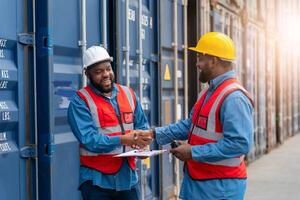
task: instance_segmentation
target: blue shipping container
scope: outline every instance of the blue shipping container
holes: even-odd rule
[[[81,199],[78,189],[79,179],[79,155],[78,142],[71,131],[67,121],[67,110],[70,100],[74,94],[82,85],[82,51],[93,45],[102,45],[108,48],[109,52],[115,57],[114,69],[118,82],[130,85],[136,92],[140,99],[151,126],[164,125],[177,120],[183,118],[184,98],[184,61],[183,6],[182,1],[124,1],[104,1],[92,0],[86,1],[86,11],[84,15],[82,1],[60,0],[48,1],[31,1],[2,0],[0,4],[0,94],[0,162],[1,166],[0,179],[0,194],[2,199]],[[179,172],[174,172],[175,163],[172,155],[165,155],[149,159],[139,163],[139,172],[141,179],[142,198],[149,199],[165,199],[174,196],[176,177]],[[171,32],[177,23],[178,37]],[[153,144],[151,148],[169,148],[169,146],[161,147]],[[176,9],[176,21],[174,21],[174,5]],[[178,110],[173,114],[173,109]]]
[[[26,25],[23,17],[25,13],[25,6],[23,1],[12,0],[5,0],[0,2],[0,23],[1,25],[0,34],[0,117],[0,195],[1,199],[25,199],[27,189],[31,190],[31,186],[26,186],[27,181],[31,181],[30,171],[25,168],[33,162],[27,162],[22,156],[26,157],[26,152],[21,150],[30,142],[30,126],[28,118],[31,118],[25,113],[31,108],[28,101],[29,97],[28,91],[29,83],[27,79],[28,73],[28,50],[25,50],[25,46],[19,43],[18,33],[23,33]]]

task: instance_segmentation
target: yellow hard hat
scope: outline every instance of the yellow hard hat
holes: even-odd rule
[[[191,47],[188,49],[198,52],[218,57],[227,60],[232,60],[236,59],[235,52],[235,46],[231,38],[226,35],[222,33],[216,32],[208,32],[202,36],[198,42],[196,47]]]

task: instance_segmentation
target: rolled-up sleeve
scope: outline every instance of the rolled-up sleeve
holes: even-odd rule
[[[209,143],[209,144],[193,146],[192,149],[192,156],[194,160],[205,162],[214,162],[247,154],[250,149],[252,144],[253,130],[253,108],[251,103],[249,99],[239,91],[236,91],[228,96],[224,101],[221,108],[220,112],[220,117],[223,128],[224,137],[216,143]]]
[[[100,153],[110,152],[120,145],[120,136],[109,136],[99,133],[93,119],[89,109],[84,101],[76,94],[70,103],[68,110],[68,121],[73,132],[73,133],[81,144],[83,144],[85,148],[93,152]]]

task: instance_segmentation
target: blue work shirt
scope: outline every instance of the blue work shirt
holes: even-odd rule
[[[197,145],[192,147],[192,159],[197,161],[206,162],[214,162],[247,154],[252,146],[253,138],[253,107],[249,99],[240,91],[234,91],[226,97],[221,107],[220,114],[220,119],[223,126],[223,130],[224,138],[220,140],[216,143],[212,143],[203,145]],[[180,194],[180,198],[184,199],[211,200],[224,199],[241,200],[243,199],[246,187],[246,179],[217,179],[198,181],[192,179],[186,171],[182,184]],[[179,121],[179,122],[168,126],[156,128],[156,140],[161,145],[170,143],[174,140],[187,140],[189,131],[191,126],[192,110],[188,119]],[[235,77],[235,74],[232,70],[217,77],[209,82],[209,87],[205,102],[209,98],[218,85],[227,79]]]
[[[109,136],[99,133],[96,126],[89,109],[85,102],[77,94],[76,93],[70,103],[68,110],[68,120],[74,135],[75,135],[79,142],[84,145],[85,148],[89,150],[97,153],[108,152],[116,148],[121,145],[120,140],[120,136]],[[80,166],[80,185],[84,182],[88,180],[92,181],[94,185],[100,186],[102,188],[117,190],[118,191],[131,189],[138,181],[137,173],[129,167],[126,158],[121,167],[120,171],[113,175],[107,175],[100,172],[99,171],[84,167]],[[144,130],[148,129],[148,124],[147,120],[140,103],[135,93],[136,99],[136,107],[134,113],[134,129],[140,129]],[[96,89],[91,85],[90,85],[94,92],[99,95],[103,96],[106,101],[110,102],[118,116],[119,112],[116,99],[117,94],[119,91],[115,84],[114,84],[111,97],[107,97],[102,94]]]

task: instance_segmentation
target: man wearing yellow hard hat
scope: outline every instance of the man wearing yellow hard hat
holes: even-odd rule
[[[227,200],[243,200],[246,187],[246,181],[247,177],[244,157],[249,151],[252,143],[253,121],[252,115],[253,111],[252,101],[249,94],[236,79],[232,64],[236,57],[234,44],[232,40],[224,34],[216,32],[210,32],[203,35],[196,46],[188,49],[197,52],[197,67],[200,71],[200,81],[204,83],[208,82],[209,86],[199,93],[199,98],[192,110],[188,119],[179,121],[178,123],[163,127],[156,128],[149,133],[153,136],[159,144],[167,144],[177,140],[188,140],[187,144],[182,143],[177,147],[173,148],[171,151],[177,158],[185,162],[185,171],[180,194],[180,199]]]

